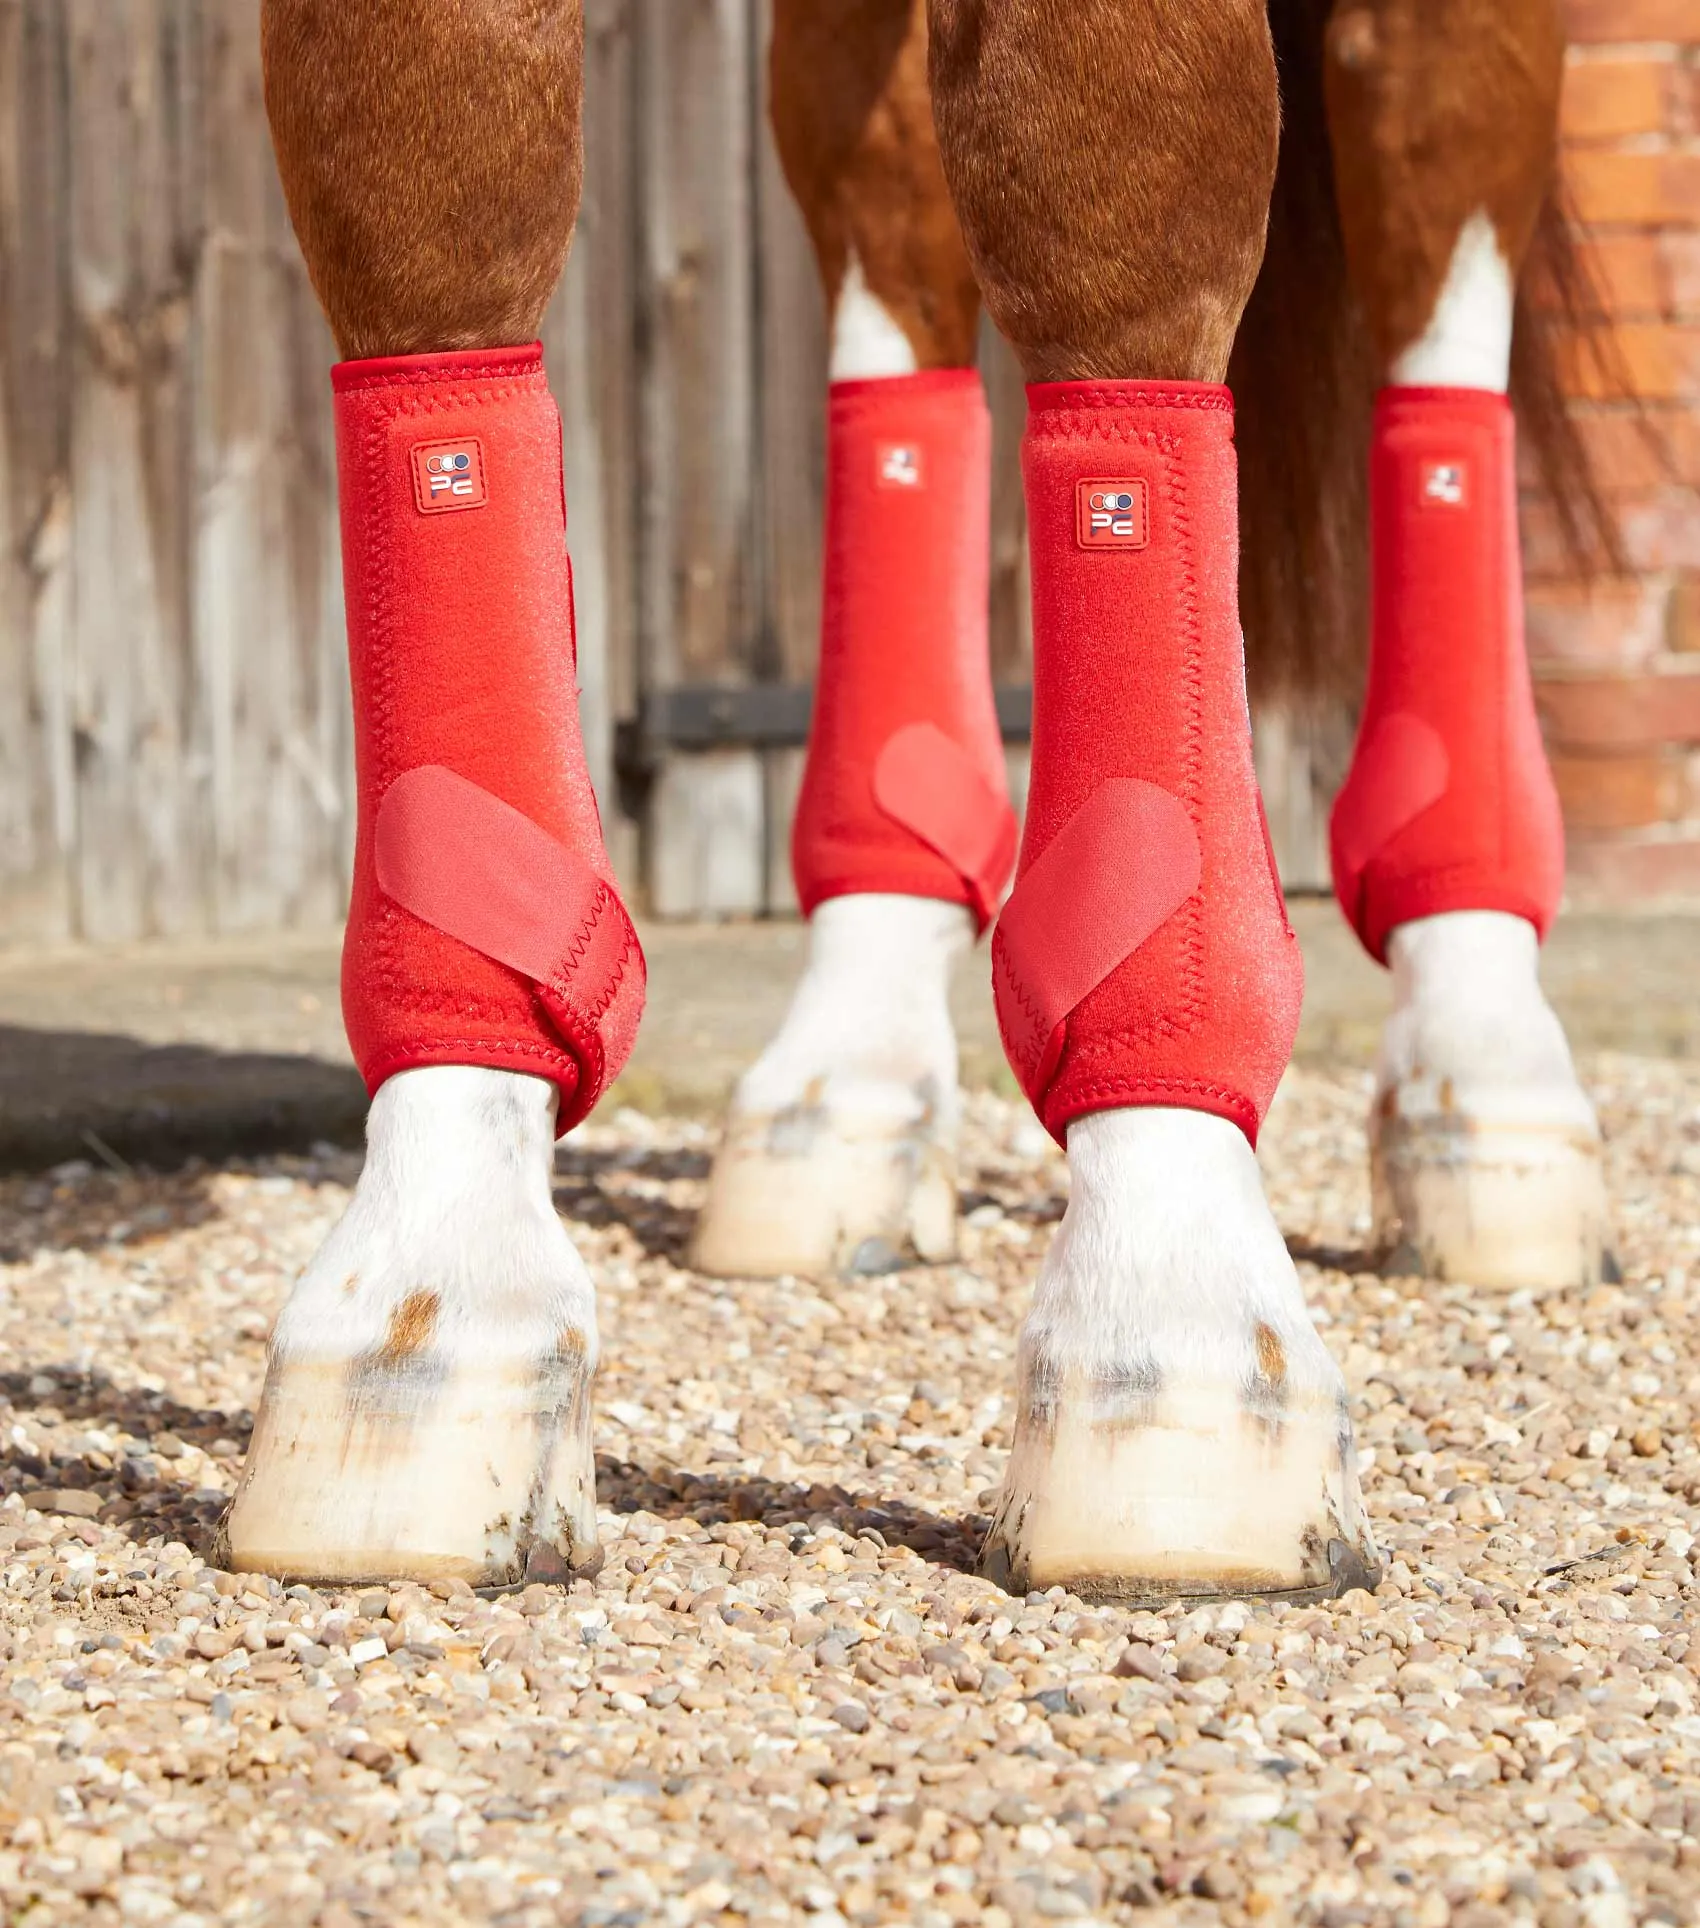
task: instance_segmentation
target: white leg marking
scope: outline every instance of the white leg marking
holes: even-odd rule
[[[907,376],[918,372],[918,361],[912,344],[888,309],[869,290],[859,261],[852,249],[832,317],[829,374],[830,381]]]
[[[1254,1154],[1237,1126],[1213,1115],[1172,1109],[1122,1109],[1081,1117],[1069,1129],[1070,1204],[1043,1264],[1021,1340],[1019,1402],[1014,1450],[985,1560],[988,1573],[1020,1590],[1063,1584],[1090,1597],[1133,1599],[1373,1585],[1374,1553],[1360,1507],[1352,1432],[1341,1376],[1313,1328],[1289,1254],[1267,1206]]]
[[[429,1067],[395,1075],[380,1088],[368,1116],[368,1157],[348,1209],[296,1286],[275,1327],[255,1439],[228,1525],[231,1556],[239,1567],[322,1578],[461,1576],[482,1583],[588,1569],[596,1561],[588,1405],[597,1352],[593,1286],[551,1203],[556,1092],[546,1080],[473,1067]]]
[[[738,1086],[696,1237],[695,1261],[705,1271],[730,1276],[887,1269],[912,1250],[928,1260],[951,1256],[955,1242],[955,1153],[959,1115],[956,1042],[947,1000],[952,964],[972,943],[972,918],[959,906],[932,899],[872,893],[829,899],[812,915],[808,962],[779,1033]]]
[[[780,1032],[737,1089],[697,1233],[692,1257],[700,1270],[727,1276],[886,1269],[912,1250],[929,1259],[950,1256],[955,1242],[954,1155],[958,1113],[956,1048],[946,998],[951,962],[973,935],[967,912],[953,905],[891,894],[867,894],[830,899],[813,914],[809,962]],[[891,313],[868,288],[860,262],[852,249],[832,316],[829,379],[890,379],[917,373],[915,349]]]
[[[1465,387],[1504,392],[1508,386],[1514,298],[1513,278],[1489,216],[1479,210],[1468,218],[1459,233],[1435,309],[1421,337],[1394,359],[1388,379],[1396,385]]]
[[[1467,910],[1415,920],[1394,930],[1387,949],[1395,980],[1395,1008],[1383,1033],[1371,1127],[1378,1235],[1404,1261],[1448,1277],[1515,1286],[1574,1285],[1598,1277],[1605,1234],[1605,1207],[1596,1116],[1578,1081],[1561,1025],[1539,987],[1537,934],[1527,920],[1501,912]]]

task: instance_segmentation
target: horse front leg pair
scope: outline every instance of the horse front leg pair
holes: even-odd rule
[[[560,428],[533,338],[564,260],[579,200],[581,23],[578,0],[396,0],[382,9],[325,0],[266,0],[267,102],[291,216],[343,355],[334,384],[359,790],[358,839],[342,986],[350,1040],[373,1095],[365,1166],[349,1209],[296,1287],[275,1328],[253,1447],[227,1524],[228,1558],[241,1568],[314,1578],[459,1577],[482,1584],[595,1570],[589,1400],[597,1349],[593,1287],[551,1204],[555,1133],[586,1112],[628,1048],[642,1003],[643,963],[604,856],[577,725],[570,584],[562,523]]]

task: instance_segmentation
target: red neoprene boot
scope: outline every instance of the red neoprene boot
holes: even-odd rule
[[[990,680],[987,629],[990,425],[979,377],[972,369],[952,369],[894,378],[835,382],[831,388],[821,650],[805,776],[793,825],[793,869],[804,914],[829,897],[889,891],[963,903],[984,927],[1007,881],[1016,843]]]
[[[1016,886],[993,936],[994,991],[1007,1055],[1043,1123],[1061,1141],[1073,1117],[1114,1106],[1170,1106],[1222,1114],[1254,1138],[1291,1052],[1302,994],[1302,959],[1285,913],[1254,775],[1237,604],[1237,505],[1231,393],[1224,387],[1181,383],[1084,382],[1031,385],[1023,455],[1032,557],[1035,663],[1032,779]]]
[[[1334,808],[1331,827],[1333,871],[1338,901],[1371,955],[1384,962],[1389,932],[1412,919],[1463,909],[1493,909],[1523,916],[1544,936],[1562,894],[1564,859],[1562,819],[1539,733],[1525,653],[1512,416],[1506,397],[1482,389],[1394,388],[1377,398],[1371,464],[1373,616],[1368,687],[1350,772]]]
[[[566,554],[560,425],[537,346],[341,363],[333,372],[359,809],[352,897],[343,955],[343,1007],[350,1043],[370,1091],[398,1070],[433,1064],[481,1065],[534,1074],[558,1085],[561,1131],[584,1116],[629,1054],[643,1005],[644,961],[606,857],[578,725],[570,565]]]

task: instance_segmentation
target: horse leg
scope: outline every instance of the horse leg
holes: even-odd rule
[[[911,1255],[940,1260],[954,1252],[958,1057],[946,999],[951,967],[990,915],[1013,862],[1015,836],[990,685],[986,620],[990,434],[974,353],[979,301],[940,167],[927,93],[924,0],[778,0],[771,43],[772,115],[780,158],[814,244],[832,321],[822,638],[810,743],[792,844],[799,900],[810,920],[809,961],[781,1029],[737,1089],[695,1241],[694,1262],[708,1273],[756,1275],[885,1269]]]
[[[1302,971],[1279,894],[1253,775],[1238,623],[1232,401],[1221,380],[1261,255],[1278,138],[1276,78],[1263,0],[1078,0],[931,0],[933,96],[944,164],[987,306],[1020,355],[1032,386],[1024,462],[1032,548],[1035,666],[1032,782],[1018,878],[992,944],[1005,1049],[1043,1121],[1067,1146],[1072,1189],[1021,1337],[1014,1450],[985,1562],[1006,1583],[1118,1599],[1246,1592],[1334,1591],[1374,1582],[1343,1383],[1308,1317],[1295,1269],[1264,1197],[1251,1143],[1292,1046]]]
[[[1369,950],[1394,969],[1397,1006],[1383,1037],[1371,1131],[1378,1231],[1397,1262],[1485,1284],[1543,1287],[1586,1284],[1600,1276],[1606,1217],[1597,1125],[1537,976],[1537,950],[1563,888],[1560,813],[1536,724],[1523,638],[1509,370],[1514,285],[1552,169],[1564,44],[1551,0],[1346,0],[1329,25],[1325,80],[1347,262],[1375,336],[1384,374],[1372,442],[1372,640],[1368,693],[1352,769],[1335,811],[1333,860],[1341,902]]]
[[[627,1047],[641,1001],[642,965],[603,856],[578,732],[561,502],[559,426],[533,337],[565,257],[579,197],[580,0],[396,0],[380,10],[329,0],[265,0],[267,104],[289,207],[315,284],[345,358],[334,377],[360,808],[343,984],[351,1044],[372,1091],[367,1160],[348,1209],[294,1289],[274,1331],[252,1449],[226,1527],[226,1557],[237,1567],[312,1578],[556,1579],[598,1565],[588,1406],[597,1345],[592,1285],[551,1204],[556,1127],[583,1114]]]

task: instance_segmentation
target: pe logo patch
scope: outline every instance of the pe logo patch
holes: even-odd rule
[[[422,513],[432,513],[483,506],[487,499],[481,443],[475,437],[417,445],[411,451],[417,506]]]
[[[924,487],[924,473],[921,447],[912,443],[880,443],[876,451],[876,483],[882,489],[914,491]]]
[[[1117,480],[1097,478],[1080,481],[1077,486],[1077,541],[1081,548],[1138,551],[1149,545],[1150,533],[1148,484],[1141,478]]]
[[[1424,461],[1420,471],[1420,504],[1425,507],[1462,507],[1468,504],[1468,470],[1463,461]]]

